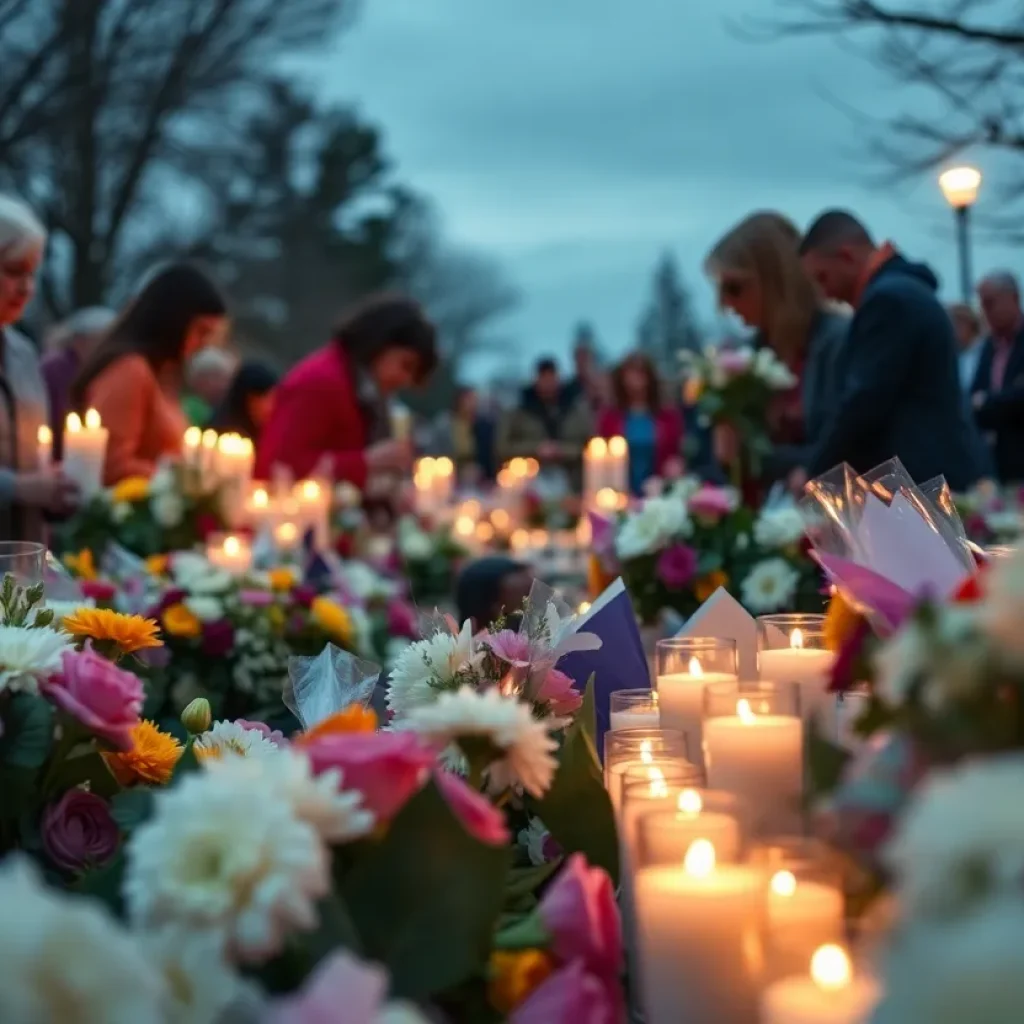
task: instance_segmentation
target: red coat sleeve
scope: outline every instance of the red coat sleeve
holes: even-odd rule
[[[333,389],[304,382],[283,386],[275,398],[274,407],[261,435],[257,464],[257,475],[263,479],[270,479],[274,465],[286,465],[297,479],[307,476],[317,468],[325,457],[329,459],[335,481],[349,481],[361,489],[366,485],[367,467],[362,443],[364,432],[358,420],[358,410],[339,402],[339,396]]]
[[[598,436],[608,439],[620,435],[623,427],[622,417],[618,410],[614,408],[606,408],[600,411],[598,422],[597,431]]]

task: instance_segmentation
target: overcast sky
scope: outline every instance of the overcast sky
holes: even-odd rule
[[[822,207],[839,204],[860,211],[877,234],[895,239],[910,255],[929,259],[952,298],[958,287],[952,221],[933,179],[884,190],[870,184],[852,122],[823,96],[826,90],[863,109],[890,111],[902,100],[869,65],[822,38],[765,44],[743,41],[730,31],[728,19],[772,10],[770,0],[366,0],[361,22],[341,40],[318,83],[328,96],[353,100],[386,130],[389,149],[405,179],[437,200],[452,238],[495,255],[523,295],[521,305],[502,325],[524,369],[539,353],[566,352],[573,324],[582,318],[592,321],[611,354],[631,347],[653,264],[666,247],[676,253],[690,287],[709,318],[715,301],[700,269],[707,249],[730,225],[756,208],[778,208],[803,225]],[[990,243],[975,245],[976,268],[1015,263],[1015,254]]]

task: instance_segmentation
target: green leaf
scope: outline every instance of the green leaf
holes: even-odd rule
[[[611,802],[603,783],[603,778],[595,747],[582,720],[578,717],[567,731],[560,753],[559,766],[551,787],[542,799],[527,798],[527,809],[539,817],[566,853],[582,852],[591,865],[604,869],[617,885],[619,866],[618,840]]]
[[[3,722],[3,732],[0,738],[0,763],[19,768],[40,768],[46,761],[53,743],[54,725],[54,712],[52,707],[44,698],[24,693],[17,693],[10,699]]]
[[[138,787],[133,789],[126,790],[116,795],[111,802],[111,808],[112,816],[123,831],[128,832],[142,824],[151,816],[153,808],[153,792],[145,787]]]
[[[123,917],[124,907],[122,893],[122,888],[126,867],[125,855],[123,849],[106,866],[93,870],[82,876],[74,886],[76,892],[98,898],[118,917]]]
[[[811,719],[808,724],[806,751],[806,760],[808,772],[807,800],[812,803],[832,792],[839,784],[851,754],[828,740],[822,736],[815,720]]]
[[[106,761],[99,751],[93,750],[66,760],[59,766],[47,788],[62,792],[77,786],[87,784],[91,791],[108,799],[121,792],[122,788],[110,771]]]
[[[504,927],[495,935],[494,944],[496,949],[511,951],[535,948],[546,948],[551,941],[551,936],[544,926],[539,914],[531,913]]]
[[[536,866],[512,868],[509,873],[506,889],[506,901],[514,900],[533,893],[557,872],[562,862],[561,857],[550,862]]]
[[[0,765],[0,819],[11,821],[18,819],[31,812],[38,813],[35,809],[38,799],[36,795],[38,769]]]
[[[591,673],[585,686],[582,704],[575,717],[575,722],[580,722],[596,749],[598,731],[597,726],[596,705],[594,691],[595,673]]]
[[[393,995],[411,998],[426,997],[459,984],[482,970],[489,956],[493,932],[501,910],[511,853],[507,847],[482,844],[468,834],[432,781],[402,807],[379,844],[368,844],[359,860],[339,880],[339,890],[357,930],[366,959],[384,964],[391,974]]]

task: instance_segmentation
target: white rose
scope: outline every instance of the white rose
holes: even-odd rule
[[[754,526],[754,537],[757,543],[763,547],[771,549],[785,548],[799,542],[804,533],[804,522],[801,514],[795,505],[788,504],[780,506],[762,509]]]
[[[183,499],[177,494],[172,492],[153,494],[150,500],[150,506],[154,517],[161,526],[169,528],[180,524],[185,512]]]
[[[688,536],[692,529],[684,503],[677,495],[647,499],[638,511],[628,515],[618,532],[615,541],[616,554],[625,560],[652,553],[666,546],[675,538]]]
[[[222,602],[215,597],[199,595],[192,595],[184,600],[185,606],[202,622],[207,623],[217,621],[224,617],[224,608]]]
[[[189,580],[188,589],[194,594],[223,594],[234,588],[235,580],[231,574],[225,571],[217,569],[202,576]]]
[[[433,551],[433,544],[430,536],[424,531],[418,529],[408,531],[400,537],[400,549],[404,558],[411,561],[423,561],[429,559]]]

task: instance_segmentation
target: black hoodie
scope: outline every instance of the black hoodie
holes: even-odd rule
[[[837,360],[838,400],[835,413],[807,467],[811,478],[847,461],[857,472],[865,472],[896,456],[918,484],[941,474],[955,491],[965,490],[988,470],[982,444],[966,409],[959,383],[957,348],[952,322],[936,294],[938,279],[926,265],[910,263],[898,254],[885,262],[868,282]]]

